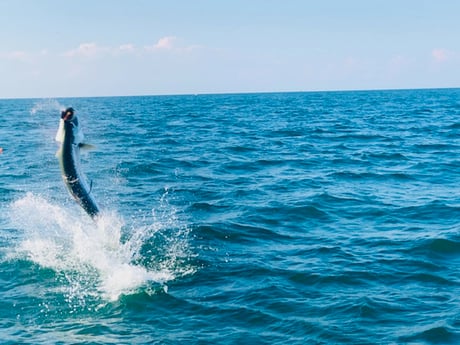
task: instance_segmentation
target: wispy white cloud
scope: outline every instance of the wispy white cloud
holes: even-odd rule
[[[442,63],[450,59],[451,59],[454,54],[450,51],[446,49],[438,48],[432,50],[431,55],[435,62],[440,63]]]
[[[86,58],[92,58],[110,55],[114,56],[122,54],[131,54],[136,53],[137,50],[135,45],[131,43],[122,44],[118,46],[101,46],[93,42],[89,43],[81,43],[77,48],[69,50],[60,55],[71,58],[81,57]]]
[[[75,57],[81,57],[90,58],[98,56],[109,51],[110,50],[109,48],[100,46],[93,42],[89,43],[81,43],[77,48],[69,50],[64,53],[63,52],[63,56],[72,58]]]
[[[81,57],[86,58],[90,58],[99,57],[105,55],[134,54],[142,54],[142,52],[153,52],[168,51],[178,53],[189,52],[202,46],[192,45],[186,46],[178,44],[178,38],[175,36],[167,36],[160,38],[154,45],[146,45],[140,49],[131,43],[127,43],[116,46],[101,46],[94,42],[81,43],[78,47],[69,50],[60,55],[71,58]]]
[[[37,51],[28,51],[20,50],[0,52],[0,59],[26,63],[37,63],[43,59],[64,58],[74,59],[77,58],[90,59],[104,57],[127,56],[132,55],[141,56],[146,53],[165,52],[171,52],[177,54],[187,53],[203,47],[198,45],[185,45],[175,36],[167,36],[160,38],[154,45],[137,46],[132,43],[126,43],[112,46],[106,45],[101,45],[95,42],[86,42],[80,43],[77,47],[61,52],[54,52],[44,48]]]
[[[152,45],[148,45],[144,46],[144,51],[149,52],[157,52],[166,51],[178,54],[183,54],[190,53],[199,49],[204,48],[203,46],[195,44],[191,45],[187,45],[183,44],[182,40],[175,36],[166,36],[159,39],[156,43]]]
[[[160,38],[156,44],[155,43],[154,48],[159,49],[164,49],[168,50],[172,49],[177,38],[174,36],[168,36],[166,37]]]
[[[0,52],[0,59],[18,62],[29,63],[37,63],[42,59],[49,56],[50,54],[47,49],[42,49],[39,51],[26,51],[20,50]]]
[[[124,44],[120,45],[117,49],[118,52],[125,53],[131,53],[135,52],[136,48],[133,44],[129,43],[128,44]]]
[[[5,59],[23,62],[30,62],[31,58],[30,54],[24,51],[12,51],[8,52],[0,53],[0,58]]]

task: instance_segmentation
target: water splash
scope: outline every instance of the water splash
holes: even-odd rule
[[[187,264],[187,259],[190,255],[186,228],[180,225],[172,210],[168,216],[169,222],[158,223],[154,218],[151,223],[143,226],[137,225],[127,226],[118,214],[104,214],[96,224],[83,213],[73,212],[75,208],[70,208],[55,204],[40,196],[30,193],[10,205],[9,214],[13,226],[22,232],[14,251],[10,256],[17,259],[25,259],[56,272],[62,290],[69,304],[83,307],[89,297],[109,301],[115,301],[122,295],[135,293],[142,289],[147,292],[151,290],[151,285],[157,285],[166,291],[168,282],[186,274],[193,273],[194,268]],[[172,227],[176,228],[174,236],[168,233]],[[162,244],[162,248],[154,248],[154,244]]]
[[[37,113],[44,112],[48,113],[57,111],[61,111],[64,107],[60,102],[55,99],[41,99],[35,103],[30,111],[31,116],[32,115],[36,115]]]

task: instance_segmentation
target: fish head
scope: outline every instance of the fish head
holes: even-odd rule
[[[71,122],[73,120],[74,116],[74,108],[73,110],[72,106],[61,112],[61,119],[65,121],[66,122]]]
[[[66,135],[70,135],[71,140],[73,144],[79,144],[83,139],[83,135],[81,131],[79,126],[78,117],[76,116],[73,108],[70,107],[61,112],[61,119],[58,131],[56,135],[56,141],[63,142]]]

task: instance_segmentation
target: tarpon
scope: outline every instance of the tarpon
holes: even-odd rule
[[[61,169],[62,177],[70,193],[91,218],[95,219],[98,215],[100,211],[96,203],[91,194],[91,188],[88,184],[85,177],[80,170],[80,149],[92,146],[83,143],[83,135],[79,127],[78,119],[74,112],[73,108],[68,108],[62,112],[58,131],[56,135],[56,141],[60,142],[61,146],[56,155],[59,160]]]

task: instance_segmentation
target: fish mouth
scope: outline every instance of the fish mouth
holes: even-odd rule
[[[61,112],[61,119],[63,119],[65,121],[71,121],[74,115],[74,109],[70,107],[65,110]]]

